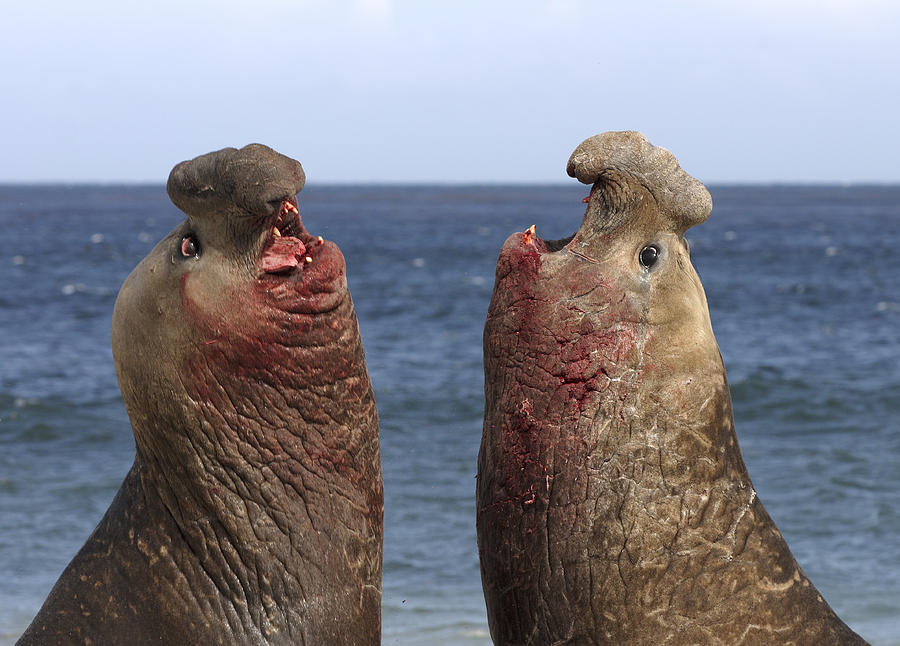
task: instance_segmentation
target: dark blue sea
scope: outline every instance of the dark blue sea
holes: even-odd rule
[[[708,222],[688,232],[694,261],[706,289],[713,323],[731,382],[739,441],[756,489],[807,574],[844,621],[875,645],[900,645],[900,187],[754,187],[712,187],[715,208]],[[318,187],[312,184],[299,197],[308,230],[337,242],[344,252],[380,413],[386,498],[383,643],[394,645],[489,645],[474,528],[474,486],[483,407],[482,332],[499,248],[508,235],[535,223],[542,238],[560,238],[574,231],[582,219],[584,187]],[[0,644],[12,643],[31,620],[54,582],[103,514],[133,460],[134,443],[116,382],[110,347],[110,319],[118,287],[136,263],[181,219],[161,186],[0,186],[0,192],[0,400]]]

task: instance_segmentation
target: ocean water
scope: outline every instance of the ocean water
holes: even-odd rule
[[[688,232],[694,261],[706,288],[714,326],[731,382],[739,441],[757,491],[807,574],[842,618],[875,645],[900,645],[900,187],[758,187],[712,187],[715,208],[708,222]],[[490,643],[481,591],[474,526],[474,490],[483,401],[481,336],[499,247],[509,234],[536,223],[543,238],[564,237],[581,223],[583,187],[316,187],[314,181],[299,197],[308,230],[338,242],[344,253],[380,412],[386,501],[383,626],[384,644],[478,646]],[[57,577],[104,513],[134,457],[133,439],[115,379],[109,340],[112,308],[119,285],[134,266],[181,218],[160,186],[0,186],[0,222],[5,240],[0,258],[0,644],[12,643],[33,617]]]

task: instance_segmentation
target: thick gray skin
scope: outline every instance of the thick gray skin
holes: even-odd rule
[[[485,333],[485,425],[478,466],[477,526],[483,585],[494,644],[800,645],[865,644],[833,612],[801,570],[755,492],[738,448],[725,372],[711,327],[704,292],[690,261],[684,230],[708,217],[712,203],[704,186],[683,172],[668,150],[652,147],[639,132],[601,134],[582,143],[570,159],[569,174],[594,187],[581,229],[569,240],[545,242],[529,233],[511,235],[501,252]],[[652,243],[659,249],[659,259],[648,269],[639,262],[640,251]]]
[[[113,347],[120,387],[134,430],[137,453],[134,464],[104,518],[60,578],[18,644],[380,644],[383,499],[376,410],[340,252],[331,242],[318,243],[297,223],[294,234],[306,244],[311,261],[288,273],[266,274],[259,261],[284,202],[294,205],[304,179],[300,164],[263,146],[253,145],[240,150],[227,149],[178,165],[169,178],[169,194],[189,217],[152,251],[126,280],[117,300],[113,323]],[[189,233],[199,242],[202,253],[197,258],[182,255],[182,238]]]

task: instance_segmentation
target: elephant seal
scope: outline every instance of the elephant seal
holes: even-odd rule
[[[59,579],[19,644],[380,644],[383,496],[376,409],[341,253],[335,244],[309,234],[300,221],[296,197],[306,180],[300,163],[255,143],[241,149],[226,148],[177,165],[168,179],[167,193],[188,218],[159,243],[124,282],[115,304],[112,339],[117,375],[136,441],[136,460],[105,516]]]
[[[495,644],[812,645],[865,643],[836,616],[801,570],[755,492],[738,448],[726,375],[710,323],[704,291],[690,261],[685,230],[706,220],[713,206],[706,188],[682,170],[670,151],[652,146],[639,132],[612,132],[589,138],[573,152],[567,173],[592,187],[583,221],[575,235],[561,241],[543,241],[532,228],[509,237],[501,250],[484,336],[486,410],[478,463],[477,530],[483,585],[491,633]]]

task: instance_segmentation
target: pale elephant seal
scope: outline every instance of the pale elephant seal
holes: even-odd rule
[[[704,291],[691,264],[684,232],[707,218],[713,206],[708,191],[683,171],[669,151],[654,147],[638,132],[617,132],[592,137],[579,145],[568,163],[568,173],[593,187],[582,226],[570,239],[543,242],[532,229],[509,237],[501,252],[484,336],[486,412],[478,465],[477,527],[483,584],[494,644],[812,645],[865,643],[840,620],[805,576],[755,493],[738,448],[726,375],[710,323]]]
[[[168,179],[168,193],[188,218],[154,248],[125,281],[115,305],[112,340],[118,378],[136,440],[136,460],[106,515],[60,578],[19,644],[380,644],[383,496],[376,408],[345,273],[344,260],[336,245],[309,234],[300,222],[296,198],[306,179],[300,164],[260,144],[238,149],[227,148],[177,165]]]

